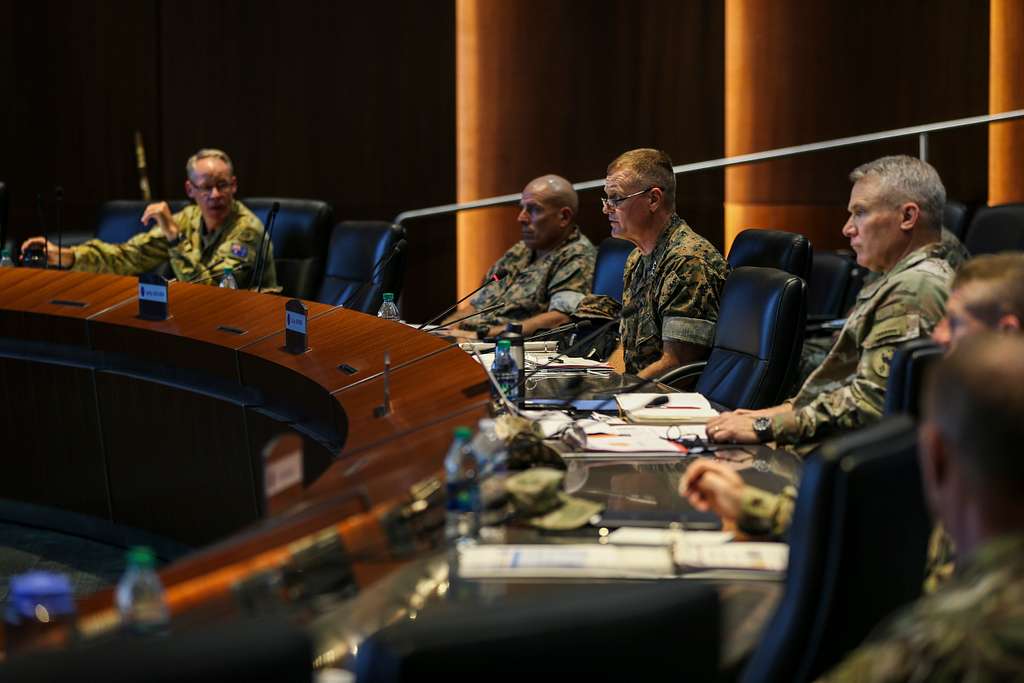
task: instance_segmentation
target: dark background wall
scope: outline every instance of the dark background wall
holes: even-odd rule
[[[662,146],[679,164],[769,147],[985,112],[987,95],[988,3],[965,0],[848,3],[801,0],[441,0],[383,3],[316,0],[134,0],[80,1],[0,0],[0,177],[12,190],[11,231],[18,238],[39,232],[35,195],[44,192],[51,221],[53,186],[66,189],[65,226],[91,226],[100,201],[139,196],[132,139],[135,129],[143,132],[155,197],[181,198],[185,158],[201,145],[223,147],[235,158],[242,195],[312,196],[333,202],[339,219],[390,219],[403,210],[448,203],[468,187],[479,196],[517,192],[534,175],[554,170],[576,181],[602,177],[608,160],[634,146]],[[915,153],[916,144],[907,143],[768,165],[732,175],[730,199],[721,170],[680,178],[679,212],[712,241],[723,246],[724,202],[756,208],[806,205],[821,210],[822,226],[789,225],[792,230],[838,230],[849,187],[843,177],[852,164],[895,149]],[[408,318],[423,318],[453,299],[456,289],[455,220],[411,221],[409,270],[403,305]],[[955,198],[985,200],[985,132],[937,135],[931,152]],[[456,168],[469,149],[455,135],[466,116],[456,108],[459,92],[475,92],[477,164]],[[595,241],[608,233],[594,191],[584,194],[581,224]],[[502,249],[518,234],[513,212],[501,209],[478,223],[501,234]],[[457,57],[474,40],[479,81],[461,83]],[[738,72],[728,54],[736,38],[745,46],[748,66]],[[457,18],[472,9],[478,15],[472,34],[459,36]],[[729,95],[736,82],[751,93],[750,104]]]

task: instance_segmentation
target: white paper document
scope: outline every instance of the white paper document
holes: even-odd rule
[[[788,562],[788,545],[781,543],[737,542],[722,544],[695,544],[683,542],[675,545],[675,563],[681,567],[696,569],[719,569],[750,570],[776,572],[785,572]]]
[[[666,547],[623,546],[596,544],[555,544],[551,545],[476,545],[459,550],[459,575],[465,578],[658,578],[674,576],[671,548]]]
[[[685,531],[681,529],[672,529],[637,527],[621,527],[608,534],[608,542],[619,545],[637,545],[670,546],[680,543],[686,543],[698,545],[711,545],[722,544],[732,540],[733,536],[732,532],[706,531]]]
[[[676,441],[668,439],[668,430],[666,426],[641,425],[612,425],[596,421],[582,426],[587,435],[586,450],[592,452],[603,452],[626,453],[635,452],[678,453],[682,454],[688,452],[684,445]],[[684,425],[678,430],[673,430],[672,436],[686,436],[691,435],[705,438],[704,425]]]
[[[705,397],[697,393],[674,393],[666,394],[644,393],[620,394],[616,398],[623,415],[631,422],[650,424],[703,424],[719,414],[715,411]],[[648,405],[653,401],[662,401],[666,401],[656,406]]]

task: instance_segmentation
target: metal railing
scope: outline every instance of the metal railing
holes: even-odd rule
[[[799,145],[699,162],[678,165],[673,167],[675,175],[797,156],[809,153],[899,138],[917,136],[919,141],[919,158],[927,160],[930,133],[1002,122],[1024,118],[1024,108],[995,114],[976,116],[879,132]],[[401,224],[411,219],[451,214],[466,210],[516,203],[521,199],[521,193],[515,193],[466,202],[449,204],[402,212],[395,219],[395,223]],[[603,187],[604,178],[573,184],[574,188],[578,191]]]

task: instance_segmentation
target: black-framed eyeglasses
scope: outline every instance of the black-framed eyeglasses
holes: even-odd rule
[[[233,188],[233,184],[231,181],[220,181],[213,185],[207,186],[192,184],[193,190],[199,194],[204,196],[208,196],[212,193],[214,189],[218,190],[223,195]]]
[[[649,192],[658,186],[652,186],[645,189],[620,197],[601,197],[602,206],[606,209],[616,209],[624,202],[629,199]]]

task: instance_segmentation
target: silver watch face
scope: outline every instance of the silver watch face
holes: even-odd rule
[[[770,436],[772,429],[772,423],[770,418],[763,416],[755,418],[753,422],[753,430],[760,436]]]

